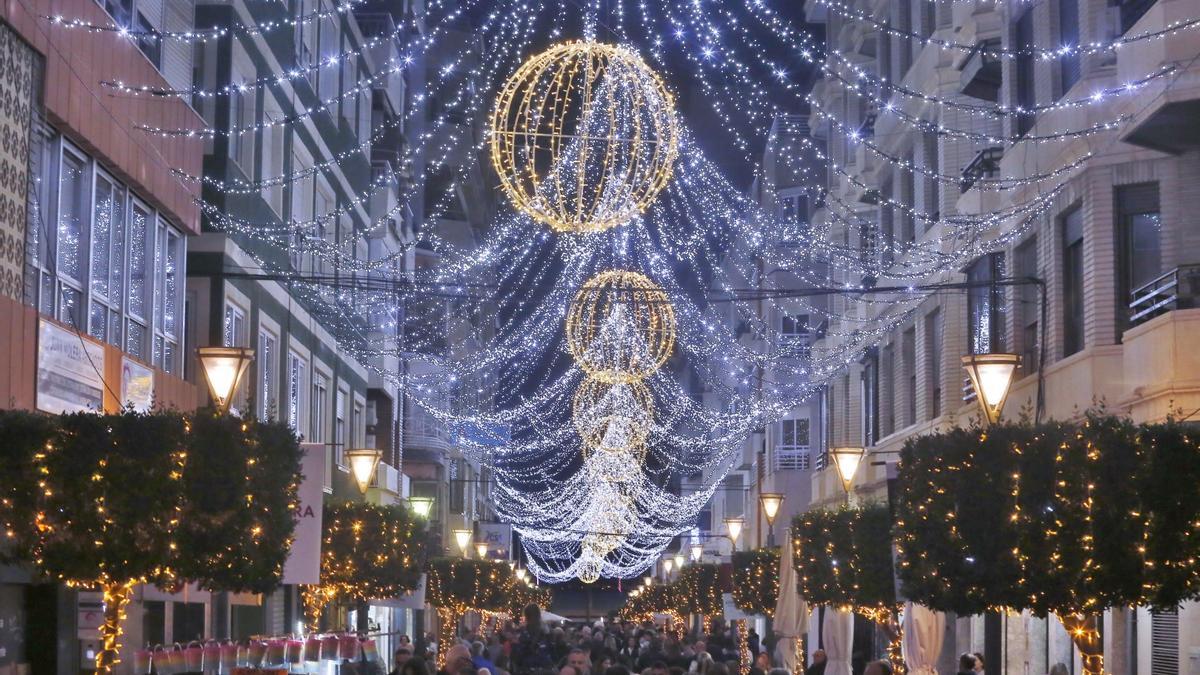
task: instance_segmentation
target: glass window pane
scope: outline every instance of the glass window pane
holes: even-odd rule
[[[131,355],[142,360],[146,360],[146,328],[142,325],[134,321],[127,321],[127,332],[125,344],[125,351]]]
[[[111,266],[112,236],[113,225],[112,218],[113,186],[107,179],[98,176],[95,183],[94,212],[91,234],[91,263],[90,276],[92,292],[104,298],[109,298]]]
[[[165,334],[169,337],[177,337],[177,310],[179,290],[178,285],[179,237],[169,230],[164,230],[164,244],[163,303],[162,310],[163,318],[162,327]]]
[[[64,285],[60,284],[59,288],[60,300],[60,304],[58,316],[59,320],[64,322],[74,327],[79,328],[84,325],[83,318],[81,314],[82,308],[82,295],[79,291]]]
[[[107,316],[107,310],[106,306],[96,301],[92,301],[89,319],[89,328],[88,333],[97,340],[106,341]]]
[[[138,318],[144,319],[147,314],[147,279],[146,275],[147,253],[147,243],[150,232],[149,227],[149,214],[136,204],[133,209],[130,224],[129,289],[128,293],[130,314]]]
[[[79,281],[82,270],[81,249],[82,244],[84,211],[82,203],[84,190],[84,163],[72,155],[64,152],[60,180],[59,213],[57,231],[58,275]]]

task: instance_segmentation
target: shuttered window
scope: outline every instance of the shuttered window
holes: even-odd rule
[[[1151,612],[1151,675],[1179,675],[1179,638],[1178,609],[1174,609],[1164,612]]]

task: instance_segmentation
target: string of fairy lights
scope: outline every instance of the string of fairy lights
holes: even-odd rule
[[[639,3],[474,0],[430,3],[424,16],[402,19],[392,30],[300,64],[226,84],[179,88],[103,79],[118,95],[222,101],[262,91],[286,93],[295,83],[365,61],[378,45],[395,44],[395,55],[304,107],[223,128],[142,128],[147,135],[235,139],[277,129],[303,129],[394,78],[424,70],[427,88],[404,113],[372,122],[354,143],[302,167],[242,179],[175,173],[180,181],[203,184],[202,212],[210,227],[287,255],[254,259],[261,273],[282,278],[349,353],[399,390],[468,455],[494,470],[496,511],[521,533],[532,573],[544,581],[638,576],[690,527],[753,431],[784,416],[905,321],[927,296],[916,282],[953,274],[979,255],[1010,245],[1047,216],[1071,179],[1128,123],[1131,101],[1169,88],[1180,69],[1165,67],[1097,88],[1090,94],[1022,107],[933,93],[896,82],[821,42],[803,22],[761,0]],[[961,177],[895,148],[896,137],[927,136],[943,147],[1058,143],[1064,148],[1050,166],[977,178],[972,185],[995,205],[973,213],[958,211],[944,195]],[[683,89],[695,91],[722,130],[721,144],[753,166],[764,141],[797,193],[824,214],[812,223],[747,194],[710,155],[674,99]],[[316,212],[264,219],[228,206],[265,189],[312,190],[316,178],[332,178],[386,136],[415,127],[394,166],[353,194],[343,194]],[[893,26],[838,0],[819,0],[820,7],[909,44],[1005,59],[1109,54],[1200,27],[1196,19],[1102,41],[1047,47],[966,44]],[[156,39],[202,44],[219,36],[250,39],[348,16],[354,3],[247,27],[160,33]],[[859,147],[885,170],[930,184],[931,199],[874,190],[849,157]],[[810,92],[811,74],[835,84],[893,135],[865,133],[859,120]],[[414,237],[383,253],[366,253],[368,240],[423,202]],[[465,218],[466,192],[484,169],[499,177],[501,203]],[[1013,133],[1011,120],[1086,109],[1081,125]],[[802,316],[825,326],[826,345],[820,350],[782,330],[779,317]],[[45,19],[56,26],[142,40],[136,32],[61,16]],[[911,294],[883,302],[862,293],[867,280],[914,284]],[[798,286],[844,288],[834,304],[788,294]],[[667,487],[682,476],[704,476],[702,489],[680,498]],[[586,291],[615,278],[618,300],[596,303]],[[893,231],[879,214],[886,210],[913,232]],[[768,195],[773,176],[760,167],[755,183]],[[382,212],[371,205],[390,190],[397,196]],[[620,368],[593,368],[597,359]]]

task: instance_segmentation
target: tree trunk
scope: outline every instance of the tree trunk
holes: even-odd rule
[[[1103,643],[1100,631],[1100,623],[1102,616],[1098,614],[1063,615],[1059,617],[1061,622],[1071,637],[1074,644],[1080,653],[1083,666],[1083,672],[1087,675],[1103,675]]]
[[[96,672],[102,674],[112,673],[115,665],[120,664],[120,655],[122,627],[125,617],[125,610],[131,598],[134,582],[108,582],[103,585],[104,620],[100,628],[102,648],[96,656]]]

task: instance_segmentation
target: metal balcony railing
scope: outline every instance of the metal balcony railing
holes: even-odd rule
[[[1132,291],[1129,305],[1130,315],[1130,326],[1135,326],[1168,311],[1195,307],[1197,298],[1200,294],[1200,264],[1181,265],[1152,281]]]
[[[960,182],[960,189],[962,193],[968,192],[978,180],[995,178],[999,174],[1000,162],[1003,155],[1003,148],[997,146],[985,148],[978,153],[975,157],[962,171],[962,178]]]
[[[782,445],[776,447],[774,455],[774,471],[791,470],[808,470],[811,465],[811,451],[808,445]]]

